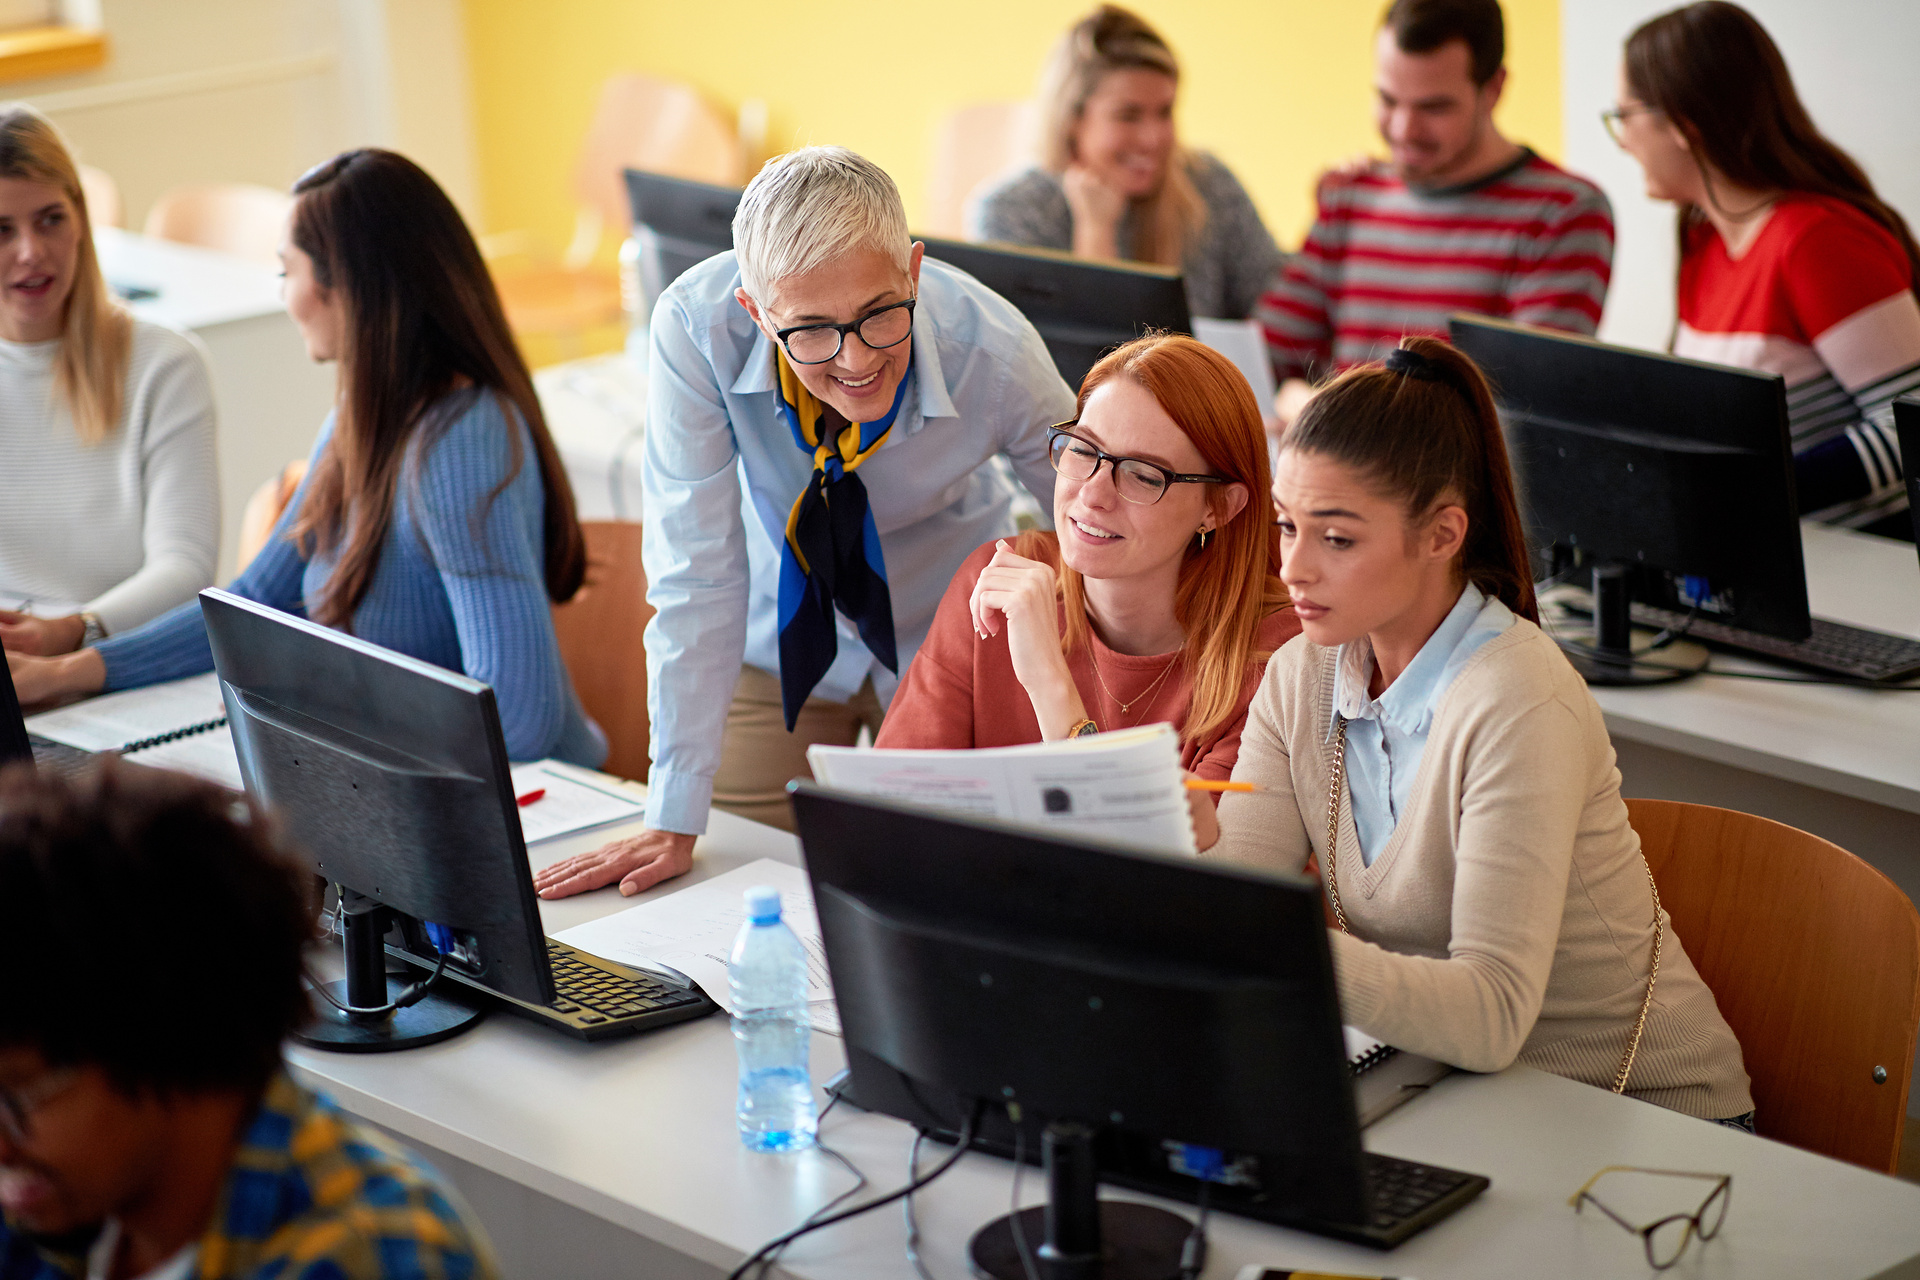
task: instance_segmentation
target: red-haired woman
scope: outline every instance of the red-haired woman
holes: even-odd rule
[[[1032,533],[981,547],[962,565],[886,715],[876,746],[903,748],[966,748],[1014,745],[1169,721],[1180,731],[1185,767],[1204,778],[1226,779],[1233,769],[1247,708],[1270,654],[1300,630],[1277,577],[1280,567],[1267,516],[1268,463],[1260,410],[1244,379],[1225,358],[1188,337],[1156,336],[1137,340],[1108,355],[1089,372],[1080,390],[1075,420],[1054,429],[1055,533]],[[1195,799],[1196,834],[1203,848],[1217,837],[1212,803]]]

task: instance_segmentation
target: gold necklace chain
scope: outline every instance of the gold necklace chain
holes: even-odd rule
[[[1165,680],[1180,660],[1182,653],[1177,652],[1160,674],[1145,690],[1128,701],[1122,702],[1114,695],[1105,683],[1096,654],[1090,651],[1089,655],[1096,680],[1103,693],[1117,706],[1122,717],[1128,715],[1132,706],[1148,698]],[[1132,727],[1126,725],[1118,727]]]
[[[1335,868],[1340,802],[1345,777],[1346,717],[1336,715],[1336,730],[1328,800],[1326,852],[1323,859],[1332,910],[1342,933],[1351,933],[1341,902]],[[1657,886],[1650,868],[1642,856],[1652,897],[1654,934],[1649,977],[1639,1012],[1629,1036],[1626,1049],[1611,1086],[1612,1092],[1622,1094],[1634,1064],[1650,1010],[1661,959],[1663,935],[1662,913]]]

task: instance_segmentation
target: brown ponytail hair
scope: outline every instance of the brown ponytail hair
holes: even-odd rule
[[[1703,0],[1652,18],[1630,33],[1625,48],[1625,78],[1633,96],[1661,113],[1688,138],[1714,200],[1707,165],[1735,185],[1754,191],[1807,192],[1842,199],[1893,234],[1906,250],[1916,296],[1920,296],[1920,247],[1902,215],[1880,198],[1860,164],[1819,131],[1798,96],[1783,56],[1762,25],[1742,7],[1724,0]],[[1681,203],[1676,227],[1683,255],[1692,229],[1706,218],[1696,205]]]
[[[1422,521],[1443,505],[1458,504],[1467,514],[1468,526],[1459,561],[1464,577],[1528,621],[1539,622],[1531,565],[1506,446],[1488,380],[1471,358],[1440,339],[1407,336],[1388,361],[1351,368],[1316,394],[1285,435],[1280,449],[1314,453],[1355,470],[1381,492],[1403,503],[1411,519]]]
[[[345,630],[368,590],[393,517],[398,481],[406,455],[422,456],[481,394],[495,396],[507,424],[510,461],[506,475],[469,517],[476,541],[490,506],[516,477],[525,461],[516,416],[532,439],[544,495],[544,574],[548,597],[559,603],[573,598],[585,576],[586,553],[569,484],[478,245],[448,197],[425,171],[398,153],[368,148],[343,153],[304,174],[294,185],[291,242],[311,259],[318,284],[335,292],[345,315],[335,433],[317,463],[291,536],[307,555],[340,549],[321,599],[307,602],[314,621]]]
[[[1261,621],[1287,604],[1275,543],[1270,534],[1269,467],[1260,407],[1246,380],[1226,357],[1185,335],[1157,334],[1134,340],[1103,357],[1086,376],[1077,399],[1076,418],[1098,386],[1121,377],[1143,386],[1195,445],[1211,472],[1247,486],[1249,501],[1229,520],[1223,486],[1205,485],[1218,528],[1205,544],[1190,539],[1176,587],[1175,616],[1187,638],[1183,663],[1192,678],[1193,690],[1181,740],[1194,742],[1233,716],[1251,664],[1271,656],[1255,646]],[[1090,631],[1083,576],[1063,563],[1058,574],[1066,621],[1061,648],[1069,654],[1088,648]]]

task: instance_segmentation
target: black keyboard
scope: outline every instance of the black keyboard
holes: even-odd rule
[[[32,734],[28,737],[36,769],[65,777],[75,777],[91,768],[95,753]]]
[[[1381,1248],[1392,1248],[1431,1224],[1457,1211],[1491,1185],[1487,1177],[1422,1164],[1368,1151],[1363,1155],[1370,1202],[1370,1220],[1364,1225],[1350,1230],[1340,1224],[1317,1225],[1309,1229],[1328,1235]]]
[[[1780,661],[1868,682],[1896,681],[1920,673],[1920,640],[1813,618],[1811,635],[1805,640],[1791,641],[1761,634],[1683,612],[1634,603],[1631,616],[1636,624],[1677,631],[1687,638],[1717,644]]]
[[[545,1007],[492,993],[513,1011],[583,1040],[596,1041],[656,1028],[714,1013],[719,1007],[696,986],[683,987],[648,972],[591,955],[549,938],[546,942],[557,999]]]

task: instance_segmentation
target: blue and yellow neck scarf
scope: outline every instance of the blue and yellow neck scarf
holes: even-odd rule
[[[813,456],[814,469],[807,487],[794,502],[787,525],[778,592],[780,668],[785,722],[791,733],[800,708],[837,657],[835,606],[856,624],[862,640],[878,660],[897,675],[898,667],[890,594],[880,542],[863,483],[854,472],[882,446],[896,420],[910,379],[904,375],[886,415],[872,422],[847,424],[829,437],[825,407],[804,387],[784,354],[775,347],[779,414],[791,431],[797,446]]]

